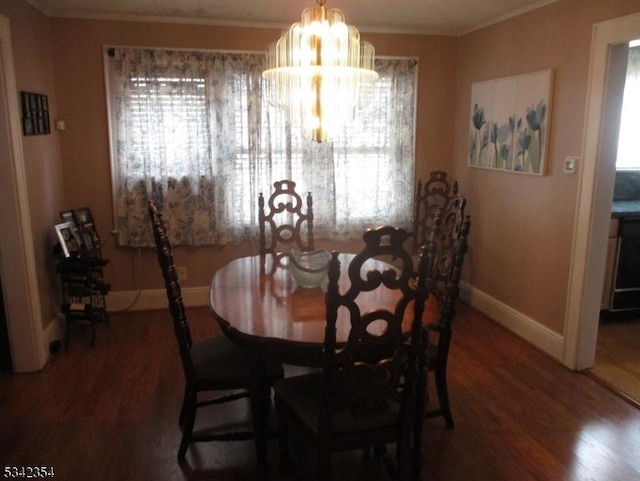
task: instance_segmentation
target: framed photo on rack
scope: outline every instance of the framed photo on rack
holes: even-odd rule
[[[64,212],[60,212],[60,216],[61,220],[65,223],[69,223],[73,235],[79,247],[82,249],[83,245],[79,230],[77,226],[73,215],[73,211],[66,211]]]
[[[67,258],[78,255],[79,253],[80,247],[72,230],[72,222],[63,222],[54,226],[58,237],[63,254]]]
[[[60,212],[60,217],[63,222],[70,222],[68,221],[74,222],[74,226],[75,224],[75,220],[73,215],[73,211],[69,210],[71,211],[68,211]]]
[[[89,229],[85,229],[81,231],[82,245],[82,251],[83,255],[92,256],[94,255],[96,250],[95,239],[95,231],[87,230]]]
[[[79,209],[75,209],[72,211],[75,222],[78,227],[81,228],[85,227],[89,225],[93,226],[94,222],[93,217],[91,211],[89,207],[84,207]]]
[[[94,220],[89,206],[72,210],[74,221],[78,228],[79,234],[82,240],[84,254],[93,255],[96,250],[100,248],[100,240],[94,224]]]

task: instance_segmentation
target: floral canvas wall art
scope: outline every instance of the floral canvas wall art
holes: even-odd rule
[[[548,142],[551,99],[552,70],[547,70],[517,76],[472,83],[468,164],[473,167],[541,175],[545,175],[545,168]]]

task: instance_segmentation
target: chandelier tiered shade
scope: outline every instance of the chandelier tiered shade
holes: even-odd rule
[[[345,125],[354,120],[357,111],[368,104],[373,86],[378,76],[374,69],[375,50],[369,42],[362,42],[357,28],[346,24],[343,13],[336,9],[325,9],[323,0],[318,0],[319,6],[304,9],[300,22],[293,24],[277,41],[269,45],[266,50],[267,69],[262,74],[266,82],[267,95],[270,103],[286,110],[292,126],[301,128],[303,136],[317,142],[331,141],[340,135]]]

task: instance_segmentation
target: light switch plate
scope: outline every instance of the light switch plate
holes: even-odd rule
[[[578,166],[580,159],[580,157],[574,156],[569,156],[565,158],[564,165],[564,172],[567,174],[576,174],[578,171]]]

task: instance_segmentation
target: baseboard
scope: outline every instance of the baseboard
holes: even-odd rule
[[[564,339],[562,335],[552,330],[520,312],[468,284],[461,282],[460,289],[460,298],[472,306],[542,351],[561,362],[563,357]]]
[[[134,291],[111,291],[107,297],[107,312],[152,310],[168,308],[166,292],[163,288],[154,290]],[[182,288],[181,292],[184,304],[188,307],[194,307],[207,306],[209,301],[209,287],[195,287],[193,288]]]
[[[45,343],[44,348],[47,355],[50,353],[50,346],[53,341],[59,341],[63,339],[64,333],[64,328],[60,318],[53,318],[46,327],[44,331],[44,339]]]
[[[554,331],[476,288],[461,282],[461,289],[460,298],[489,317],[547,354],[560,361],[562,357],[564,340],[562,335]],[[109,312],[126,311],[151,310],[167,308],[167,301],[165,289],[156,290],[134,291],[120,291],[110,292],[107,298],[107,308]],[[182,288],[182,295],[185,306],[190,307],[208,306],[209,287],[204,287]]]

